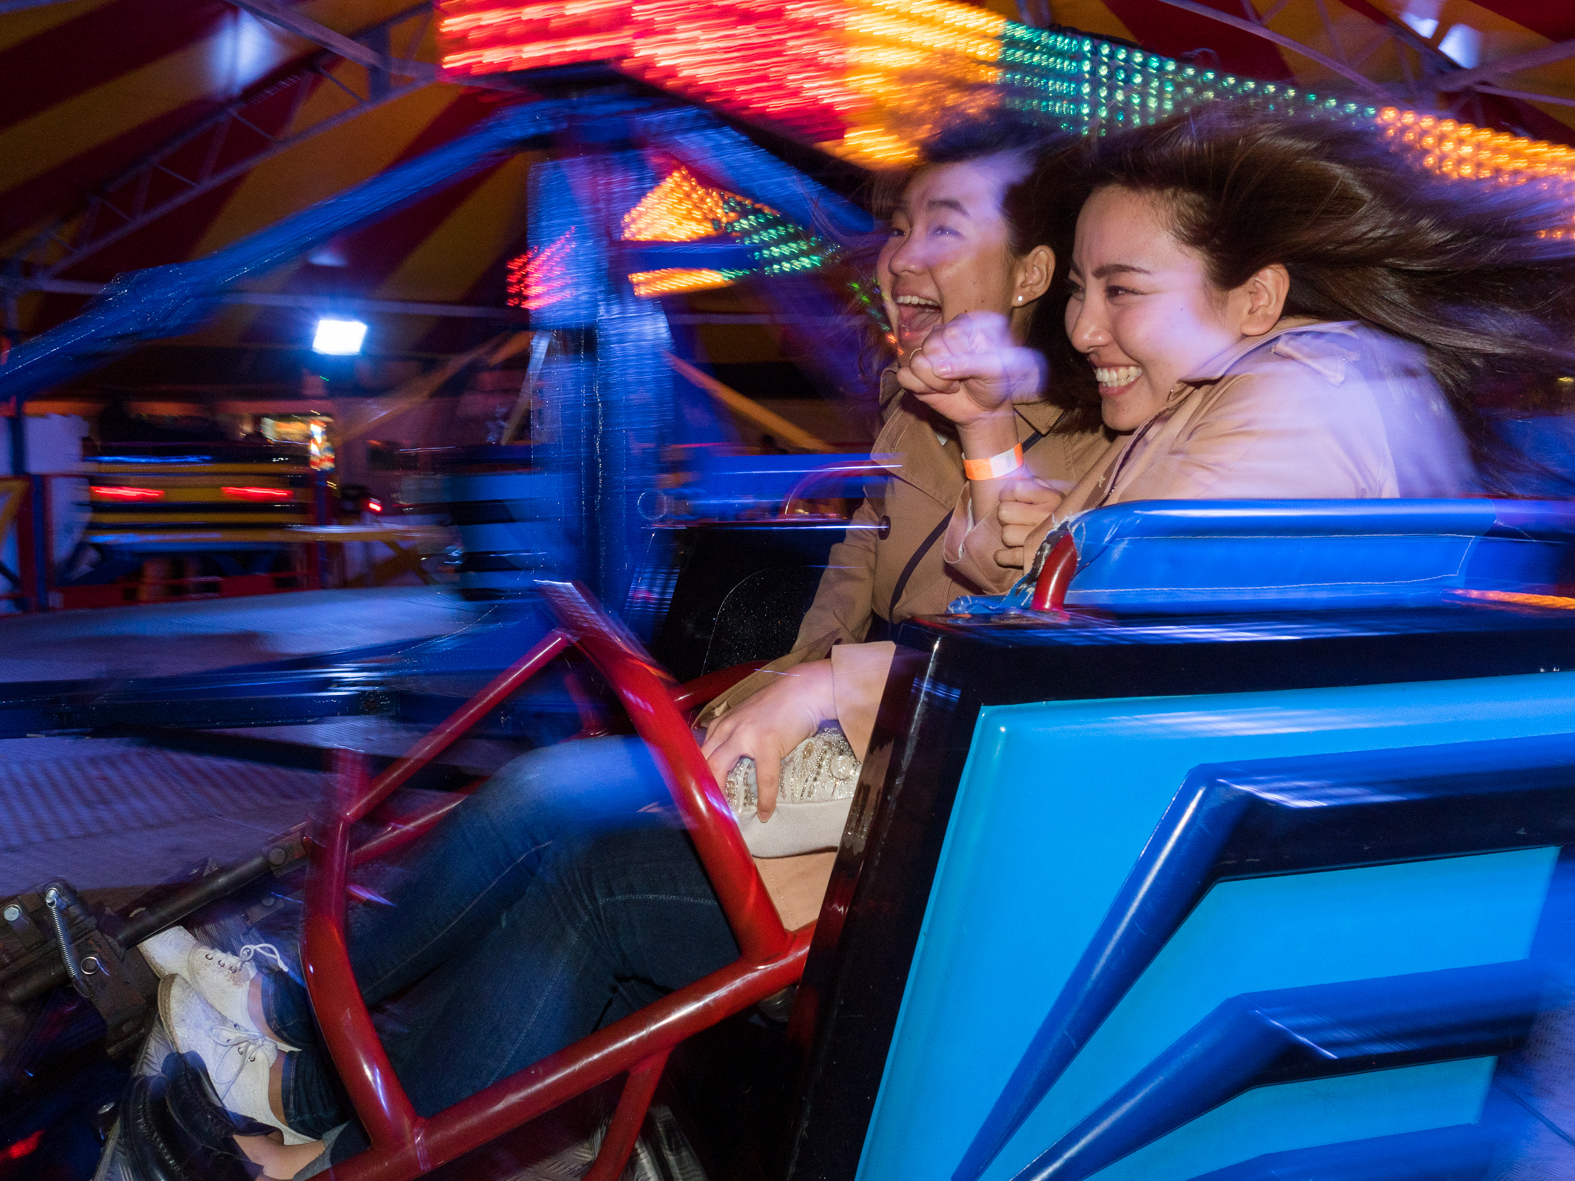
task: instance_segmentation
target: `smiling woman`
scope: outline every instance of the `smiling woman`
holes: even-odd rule
[[[1110,139],[1094,152],[1091,195],[1080,213],[1072,259],[1065,331],[1096,377],[1103,420],[1121,436],[1028,541],[1027,553],[1055,522],[1097,505],[1141,499],[1444,497],[1513,492],[1525,464],[1497,442],[1488,410],[1509,407],[1575,361],[1575,263],[1567,205],[1539,186],[1490,187],[1439,178],[1413,168],[1365,131],[1339,124],[1298,121],[1222,106]]]
[[[701,717],[708,726],[706,753],[720,775],[739,757],[778,758],[811,731],[807,719],[838,717],[853,742],[871,726],[887,662],[873,660],[874,680],[855,689],[852,675],[832,676],[832,663],[850,669],[868,655],[860,641],[883,641],[891,625],[914,615],[941,612],[960,594],[1003,591],[1019,576],[1020,556],[1004,541],[997,502],[1005,491],[1036,525],[1105,449],[1087,367],[1069,350],[1060,319],[1073,226],[1084,195],[1077,142],[1001,112],[955,119],[924,145],[918,168],[887,179],[875,203],[891,227],[875,265],[897,352],[881,375],[882,426],[872,451],[887,465],[885,478],[870,485],[843,543],[836,546],[793,652],[739,685]]]

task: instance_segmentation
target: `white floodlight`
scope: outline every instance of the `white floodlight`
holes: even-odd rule
[[[360,355],[368,327],[362,321],[332,318],[322,318],[317,323],[313,345],[314,351],[320,354],[339,356]]]

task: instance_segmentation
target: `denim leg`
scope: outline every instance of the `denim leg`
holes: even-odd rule
[[[261,973],[263,1013],[268,1027],[288,1044],[299,1047],[299,1052],[284,1052],[281,1094],[285,1122],[298,1133],[318,1137],[350,1118],[351,1109],[325,1050],[320,1046],[306,991],[290,977],[280,972]]]
[[[636,984],[641,992],[666,993],[736,960],[738,948],[688,837],[663,816],[647,815],[619,831],[602,830],[557,843],[539,867],[536,879],[488,938],[418,987],[446,988],[444,1006],[388,1050],[417,1111],[427,1116],[551,1054],[622,1014],[618,999],[623,985]]]
[[[456,964],[467,963],[475,946],[489,937],[529,885],[539,866],[556,846],[611,827],[650,819],[649,811],[668,800],[663,781],[646,746],[635,737],[580,741],[529,753],[509,763],[414,847],[396,883],[388,890],[393,906],[352,907],[348,927],[352,965],[366,1003],[374,1005],[426,976],[418,991],[439,998],[451,987]],[[271,1029],[303,1052],[286,1056],[284,1098],[286,1121],[302,1133],[317,1134],[349,1116],[325,1050],[320,1048],[305,991],[285,976],[265,972],[264,1005]]]
[[[663,780],[645,743],[633,737],[587,740],[534,751],[507,764],[415,847],[389,897],[395,906],[364,906],[353,909],[348,931],[352,965],[367,1003],[378,1003],[470,949],[496,929],[499,917],[522,896],[545,856],[555,844],[622,823],[628,816],[669,801]]]

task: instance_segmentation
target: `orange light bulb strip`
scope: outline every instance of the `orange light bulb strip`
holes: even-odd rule
[[[744,272],[683,268],[665,268],[651,271],[630,273],[629,277],[637,297],[651,297],[714,289],[727,286],[742,276]]]
[[[718,233],[721,224],[734,221],[737,216],[724,206],[724,193],[700,184],[686,169],[678,168],[649,192],[621,221],[624,241],[647,241],[690,242],[712,237]]]

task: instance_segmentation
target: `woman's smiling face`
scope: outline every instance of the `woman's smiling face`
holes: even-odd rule
[[[1222,293],[1209,282],[1203,257],[1174,238],[1162,198],[1111,185],[1095,191],[1080,212],[1074,245],[1066,323],[1071,342],[1094,366],[1105,424],[1116,431],[1132,431],[1162,410],[1174,385],[1182,378],[1246,337],[1267,331],[1250,313],[1253,297],[1247,286]]]
[[[1018,155],[1007,153],[983,159],[924,168],[910,181],[891,219],[890,236],[880,252],[877,273],[888,318],[896,333],[898,353],[905,358],[921,346],[931,330],[965,312],[988,311],[1010,316],[1019,334],[1027,323],[1029,298],[1016,302],[1024,262],[1011,255],[1011,230],[1000,206],[1007,187],[1026,176],[1030,164]]]

